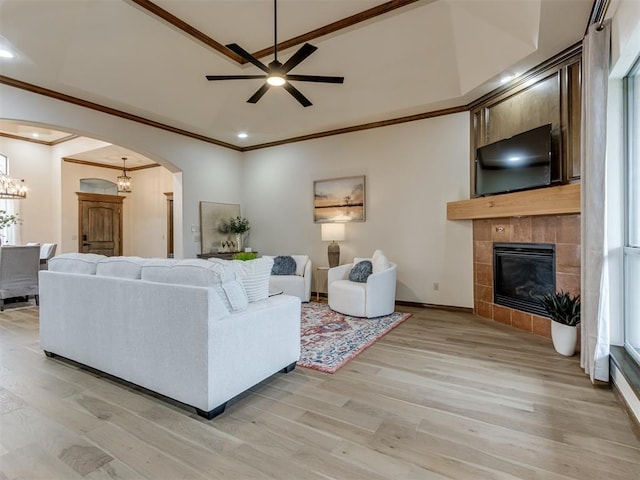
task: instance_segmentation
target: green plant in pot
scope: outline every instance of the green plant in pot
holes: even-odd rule
[[[243,242],[244,234],[250,230],[250,224],[248,220],[244,217],[236,216],[237,217],[232,217],[222,226],[221,231],[224,233],[231,233],[236,235],[236,246],[238,251],[243,251]]]
[[[566,356],[572,356],[575,352],[577,337],[577,327],[580,323],[581,315],[581,306],[580,295],[571,296],[568,292],[561,291],[559,292],[547,294],[540,298],[540,302],[552,321],[551,330],[553,345],[557,352]]]

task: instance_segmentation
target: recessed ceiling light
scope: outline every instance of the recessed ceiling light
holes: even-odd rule
[[[4,49],[0,49],[0,58],[6,58],[11,59],[9,58],[14,58],[14,54],[9,51]]]
[[[237,137],[241,139],[245,139],[248,138],[248,134],[245,132],[241,132],[237,134]]]
[[[37,138],[40,136],[39,133],[35,132],[34,131],[31,135],[32,137]]]

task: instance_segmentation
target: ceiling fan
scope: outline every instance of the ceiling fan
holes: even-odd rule
[[[206,79],[211,81],[218,80],[253,79],[264,78],[266,82],[248,99],[247,103],[257,103],[272,86],[281,86],[295,98],[299,103],[305,107],[313,105],[299,90],[292,85],[289,81],[297,81],[323,83],[344,83],[344,77],[330,76],[306,75],[289,74],[290,71],[315,51],[317,47],[306,43],[299,49],[283,64],[278,61],[277,54],[277,0],[274,0],[274,60],[267,65],[264,64],[237,44],[233,43],[225,46],[266,73],[261,75],[207,75]]]

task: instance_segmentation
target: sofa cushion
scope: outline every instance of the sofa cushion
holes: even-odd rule
[[[148,259],[137,257],[127,257],[120,256],[116,257],[108,257],[103,259],[97,264],[96,271],[96,276],[102,276],[122,278],[133,279],[141,279],[141,274],[142,266],[148,262]]]
[[[97,265],[99,262],[107,257],[103,255],[78,253],[66,253],[57,256],[48,261],[48,270],[53,271],[86,274],[94,275],[96,273]]]
[[[389,262],[387,258],[381,250],[376,250],[373,255],[371,260],[372,262],[373,273],[377,273],[385,270],[389,268],[390,266]]]
[[[201,259],[173,260],[175,261],[157,261],[151,262],[142,268],[142,279],[155,282],[197,286],[212,288],[219,296],[229,311],[234,312],[246,310],[248,304],[248,300],[242,284],[236,277],[235,270],[230,266]]]
[[[274,258],[274,263],[271,272],[272,275],[294,275],[296,272],[296,263],[294,259],[290,256],[278,256]]]
[[[252,302],[268,298],[269,292],[269,280],[274,261],[273,258],[265,257],[255,259],[246,261],[234,260],[232,262],[238,273],[247,295],[249,302]]]
[[[364,260],[355,264],[351,270],[349,274],[349,280],[353,282],[366,283],[367,279],[373,272],[372,262],[368,260]]]

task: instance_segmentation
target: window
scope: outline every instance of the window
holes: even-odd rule
[[[20,242],[19,228],[14,224],[12,224],[0,229],[0,244],[19,244]],[[19,215],[19,205],[16,200],[0,199],[0,215],[5,216],[11,216],[17,214]],[[7,156],[1,153],[0,154],[0,175],[8,175],[9,171],[9,160]]]
[[[626,235],[624,251],[625,347],[634,358],[640,363],[640,59],[638,59],[625,80],[626,104],[626,144],[627,148],[626,171],[627,184],[626,191]]]

